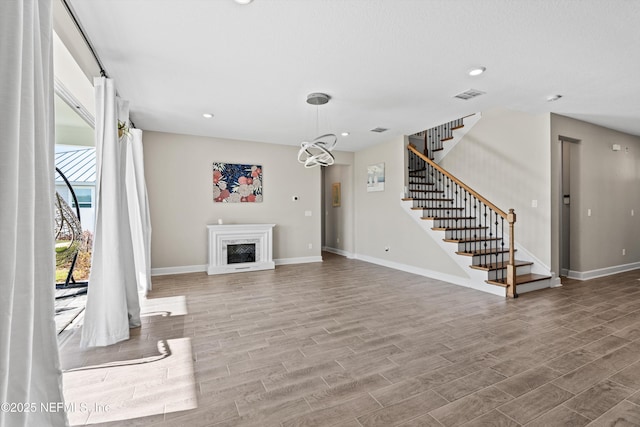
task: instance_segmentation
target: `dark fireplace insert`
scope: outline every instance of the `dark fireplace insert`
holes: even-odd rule
[[[255,257],[256,253],[255,247],[255,243],[248,243],[246,244],[231,244],[227,245],[227,264],[244,263],[254,262],[256,261]]]

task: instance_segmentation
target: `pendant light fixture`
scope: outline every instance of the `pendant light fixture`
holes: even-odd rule
[[[335,158],[331,152],[337,144],[337,135],[329,133],[317,137],[311,141],[302,141],[300,149],[298,153],[298,161],[303,164],[307,168],[318,166],[329,166],[335,163]],[[318,132],[318,106],[328,103],[330,98],[329,95],[322,93],[312,93],[307,96],[307,103],[316,106],[316,132]]]

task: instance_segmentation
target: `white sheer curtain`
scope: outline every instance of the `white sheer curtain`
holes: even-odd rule
[[[54,236],[53,232],[54,152],[52,41],[52,5],[50,0],[1,0],[0,5],[0,162],[0,402],[3,406],[0,415],[0,426],[66,426],[66,413],[41,411],[40,402],[62,402],[61,376],[54,319]],[[6,404],[36,404],[28,409],[14,412],[4,410]]]
[[[88,292],[81,343],[83,347],[110,345],[129,338],[129,328],[140,326],[140,311],[132,236],[129,215],[126,179],[128,137],[118,140],[118,122],[128,123],[128,104],[117,98],[114,83],[111,79],[102,77],[94,79],[96,102],[96,217],[92,258],[92,265],[89,279]]]
[[[151,289],[150,260],[151,228],[149,206],[144,173],[142,137],[142,131],[138,129],[131,129],[127,144],[127,170],[126,179],[127,193],[134,252],[134,260],[138,289],[139,293],[145,296]]]

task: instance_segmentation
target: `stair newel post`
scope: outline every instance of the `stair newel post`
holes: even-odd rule
[[[516,278],[515,255],[514,225],[516,221],[516,215],[513,209],[509,209],[509,212],[507,216],[507,220],[509,224],[509,259],[507,267],[507,297],[517,298],[518,296],[516,289]]]

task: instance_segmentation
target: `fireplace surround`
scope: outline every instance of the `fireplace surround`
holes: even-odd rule
[[[208,236],[208,261],[207,272],[210,275],[271,269],[275,268],[272,248],[274,224],[216,224],[207,226]]]

